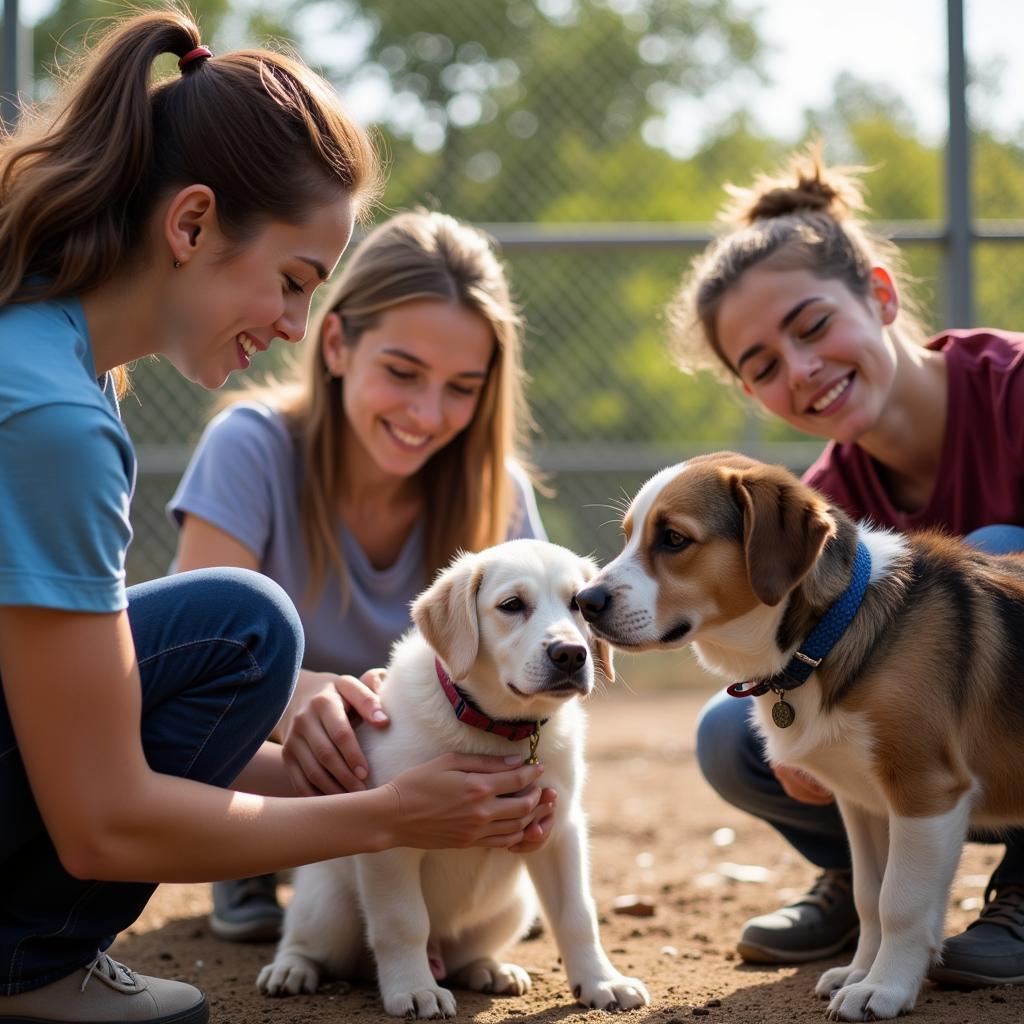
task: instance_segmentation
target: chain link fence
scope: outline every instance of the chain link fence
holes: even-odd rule
[[[666,353],[662,312],[688,262],[706,241],[727,180],[748,182],[754,170],[774,167],[797,143],[753,122],[745,110],[764,82],[764,48],[748,4],[732,0],[462,0],[262,4],[193,4],[224,48],[287,25],[300,50],[328,74],[359,118],[372,122],[389,164],[389,186],[375,219],[423,203],[487,227],[499,242],[528,325],[526,359],[534,419],[532,456],[552,492],[540,505],[552,539],[603,558],[618,547],[617,513],[611,506],[659,468],[702,450],[730,447],[804,468],[822,445],[757,416],[739,397],[712,380],[687,378],[672,367]],[[857,78],[855,68],[838,77],[829,107],[805,112],[805,137],[822,137],[829,161],[873,165],[869,198],[875,213],[904,245],[933,326],[940,326],[945,308],[943,144],[921,138],[907,109],[892,95]],[[145,360],[133,369],[134,391],[122,410],[141,457],[128,573],[134,583],[167,572],[176,538],[163,510],[210,411],[211,397],[156,360]],[[974,126],[973,215],[986,218],[974,255],[976,320],[998,326],[1024,325],[1024,234],[1019,223],[1000,221],[1024,211],[1024,130],[1006,134],[978,121]],[[930,0],[916,16],[945,19],[942,0]]]

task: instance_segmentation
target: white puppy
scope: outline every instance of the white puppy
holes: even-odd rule
[[[574,596],[594,574],[594,564],[563,548],[540,541],[518,540],[457,558],[413,604],[414,629],[396,644],[380,696],[393,722],[386,731],[362,730],[359,738],[371,767],[370,783],[378,786],[413,766],[448,751],[505,755],[528,751],[533,724],[540,721],[537,755],[545,764],[544,785],[558,792],[553,832],[542,849],[523,856],[496,849],[424,851],[404,847],[305,866],[295,872],[295,890],[275,959],[260,972],[257,985],[268,996],[315,991],[322,973],[352,978],[368,946],[374,957],[383,1004],[387,1014],[425,1018],[455,1014],[455,998],[437,979],[477,991],[519,995],[529,990],[531,978],[520,966],[500,961],[504,950],[521,936],[535,915],[537,892],[565,965],[570,987],[580,1004],[619,1011],[649,1004],[645,985],[616,971],[601,948],[589,881],[585,818],[582,808],[584,712],[574,697],[588,695],[594,686],[594,663],[612,679],[609,647],[591,637]],[[489,718],[503,735],[479,726]]]

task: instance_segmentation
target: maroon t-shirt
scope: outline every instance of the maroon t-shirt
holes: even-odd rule
[[[985,329],[949,331],[928,341],[928,347],[945,353],[948,371],[948,413],[940,463],[934,491],[923,507],[909,512],[895,507],[882,485],[875,461],[857,445],[830,443],[804,476],[805,481],[821,491],[856,519],[868,518],[878,525],[905,531],[937,526],[960,536],[982,526],[998,523],[1024,525],[1024,334]]]

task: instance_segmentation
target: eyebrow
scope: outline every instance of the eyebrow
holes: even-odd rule
[[[322,282],[326,280],[328,276],[328,272],[321,262],[313,258],[302,256],[297,256],[296,258],[310,266],[315,271]]]
[[[382,353],[400,358],[426,369],[430,368],[429,364],[419,357],[399,348],[385,348],[380,350]],[[474,371],[470,370],[457,372],[454,376],[484,379],[488,376],[486,371]]]
[[[783,316],[779,323],[780,330],[788,327],[804,308],[813,303],[821,300],[823,296],[812,296],[799,302]],[[765,347],[764,343],[758,342],[747,349],[740,357],[736,365],[737,372],[741,368],[744,362],[760,353]]]

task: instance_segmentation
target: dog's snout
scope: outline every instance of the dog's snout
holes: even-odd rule
[[[589,622],[595,622],[607,609],[611,603],[611,594],[604,588],[600,586],[592,586],[579,591],[576,596],[577,603],[584,618]]]
[[[566,641],[558,641],[548,646],[547,655],[551,662],[561,671],[570,676],[585,664],[588,656],[588,650],[585,644]]]

